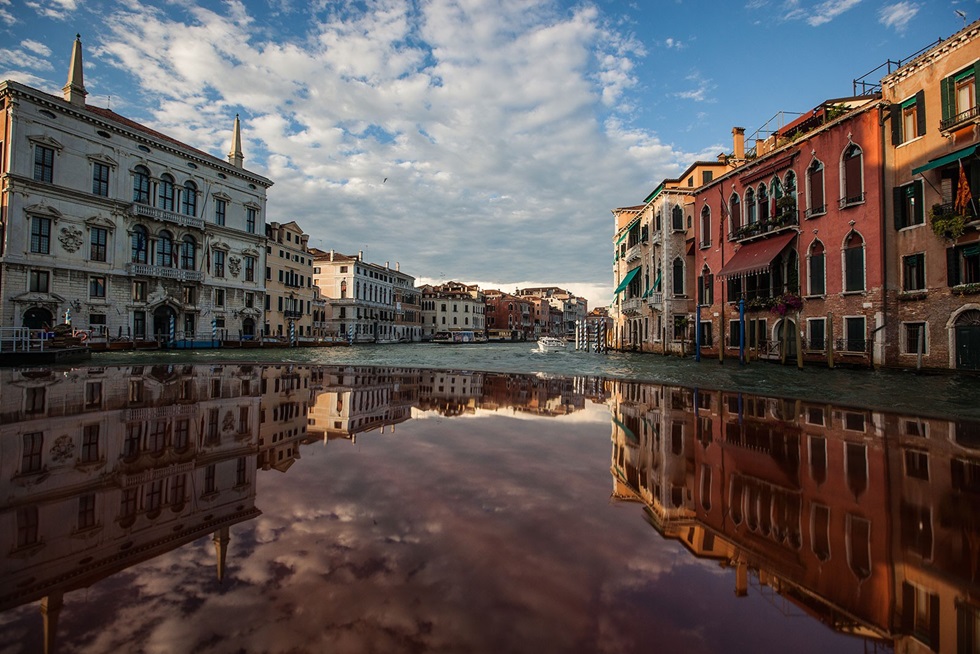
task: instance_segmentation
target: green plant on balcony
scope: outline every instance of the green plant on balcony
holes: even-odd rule
[[[748,311],[759,311],[771,309],[775,305],[776,298],[770,297],[755,297],[746,301],[745,308]]]
[[[931,210],[930,217],[932,229],[935,234],[941,238],[955,241],[964,233],[966,225],[968,221],[967,217],[956,212],[941,204],[934,204]]]
[[[952,288],[952,292],[956,295],[971,295],[980,293],[980,283],[969,283],[957,285]]]
[[[785,195],[776,200],[776,214],[771,222],[778,227],[793,223],[797,207],[796,198],[790,195]]]

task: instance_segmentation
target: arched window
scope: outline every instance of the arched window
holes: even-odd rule
[[[751,225],[758,222],[758,215],[756,210],[755,197],[755,192],[751,187],[745,190],[745,201],[747,216],[747,224]]]
[[[826,295],[826,283],[825,279],[826,268],[825,249],[823,245],[820,241],[814,241],[809,250],[808,257],[808,265],[807,290],[809,295]]]
[[[731,232],[736,232],[741,226],[741,208],[739,196],[735,193],[733,193],[730,198],[729,203],[730,223]]]
[[[158,190],[158,200],[157,204],[158,208],[169,211],[174,211],[174,179],[168,174],[163,174],[160,179]]]
[[[806,172],[807,198],[807,207],[806,214],[808,218],[826,213],[826,208],[824,186],[824,165],[818,160],[814,159],[811,163]]]
[[[784,196],[782,184],[778,177],[774,176],[770,183],[770,214],[774,219],[780,215],[780,199]]]
[[[682,259],[679,257],[674,259],[672,266],[672,274],[673,278],[672,282],[673,286],[673,294],[676,296],[682,296],[685,294],[684,273],[684,264]]]
[[[192,235],[186,235],[182,238],[180,253],[180,267],[185,270],[194,270],[196,266],[196,241]]]
[[[863,152],[858,145],[851,143],[844,151],[842,159],[841,176],[841,207],[862,203],[864,199],[863,184]]]
[[[160,232],[157,238],[155,264],[159,266],[173,267],[174,263],[173,254],[173,238],[170,232],[165,230]]]
[[[698,278],[697,299],[699,305],[708,306],[713,304],[713,277],[709,267],[705,263]]]
[[[138,225],[133,228],[131,243],[131,261],[134,263],[148,263],[148,232],[146,228],[141,225]]]
[[[660,211],[657,211],[655,215],[655,228],[658,233],[662,230],[662,215]]]
[[[700,229],[701,233],[700,243],[702,247],[710,246],[711,242],[711,219],[709,206],[705,205],[701,211]]]
[[[684,221],[683,210],[680,205],[675,204],[672,209],[672,230],[684,230]]]
[[[758,187],[757,203],[758,211],[758,216],[759,222],[763,223],[768,222],[770,215],[770,211],[768,191],[765,183],[760,183]]]
[[[150,204],[150,172],[145,166],[137,165],[133,172],[133,202],[137,203],[146,204]]]
[[[346,280],[342,280],[340,286],[340,298],[343,299],[347,297],[347,282]]]
[[[865,290],[865,266],[864,241],[859,233],[851,231],[845,240],[843,254],[844,276],[844,292],[856,292]]]
[[[184,183],[182,198],[182,213],[189,216],[196,216],[197,198],[197,188],[193,181],[188,181]]]

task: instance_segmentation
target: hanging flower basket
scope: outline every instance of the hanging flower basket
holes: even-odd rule
[[[803,301],[800,296],[792,293],[786,293],[776,298],[770,310],[774,314],[783,316],[792,311],[797,311],[801,309],[803,305]]]

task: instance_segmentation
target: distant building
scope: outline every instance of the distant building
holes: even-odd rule
[[[313,255],[308,246],[309,235],[305,233],[294,220],[284,224],[273,222],[266,224],[266,264],[265,274],[266,294],[264,335],[296,340],[313,338],[314,307],[313,302],[317,295],[313,283]]]
[[[422,336],[424,340],[429,340],[438,332],[472,331],[480,335],[484,335],[487,327],[485,313],[485,296],[478,286],[450,281],[439,285],[425,285],[419,288],[422,304]]]
[[[353,256],[340,254],[332,250],[328,252],[313,248],[314,258],[313,278],[327,304],[325,322],[327,335],[347,338],[354,342],[395,343],[421,341],[422,333],[418,309],[420,298],[414,287],[415,278],[400,271],[398,263],[393,270],[387,262],[384,266],[363,262],[363,252]]]
[[[0,326],[42,328],[69,320],[76,328],[149,339],[167,339],[210,334],[213,327],[252,336],[258,331],[264,294],[266,192],[273,182],[244,169],[239,120],[235,119],[227,162],[102,108],[85,104],[81,41],[75,40],[64,97],[56,97],[10,80],[0,83],[0,132],[6,137],[4,156],[0,158],[0,175],[5,181],[0,197],[4,233],[0,245]]]
[[[587,301],[583,298],[576,297],[573,293],[558,287],[534,287],[517,289],[516,296],[533,301],[533,318],[535,335],[551,335],[563,338],[571,338],[575,332],[575,326],[588,314]]]

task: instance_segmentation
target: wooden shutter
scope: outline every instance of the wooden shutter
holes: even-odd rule
[[[916,93],[915,99],[916,103],[917,129],[917,136],[923,136],[926,132],[926,107],[924,94],[924,90],[921,90]]]
[[[930,649],[936,652],[940,651],[940,602],[938,594],[930,594]]]
[[[905,189],[901,186],[893,187],[893,210],[894,226],[896,230],[899,230],[906,226],[906,218],[904,215],[905,203],[904,205]]]
[[[895,146],[902,144],[902,108],[901,104],[893,104],[889,106],[891,126],[891,144]]]
[[[941,80],[941,97],[942,119],[944,121],[950,119],[954,112],[955,105],[953,96],[955,88],[954,79],[950,76]]]
[[[822,252],[819,254],[811,254],[810,261],[810,267],[809,292],[812,295],[824,295],[826,290],[824,281],[825,273],[825,256]]]
[[[947,259],[947,285],[951,287],[959,284],[959,276],[958,255],[955,247],[946,249]]]
[[[915,588],[907,582],[902,582],[902,606],[901,625],[902,631],[910,636],[914,628],[915,600]]]
[[[925,220],[924,207],[924,203],[923,184],[922,180],[915,180],[913,183],[914,215],[909,217],[912,224],[924,224]]]

